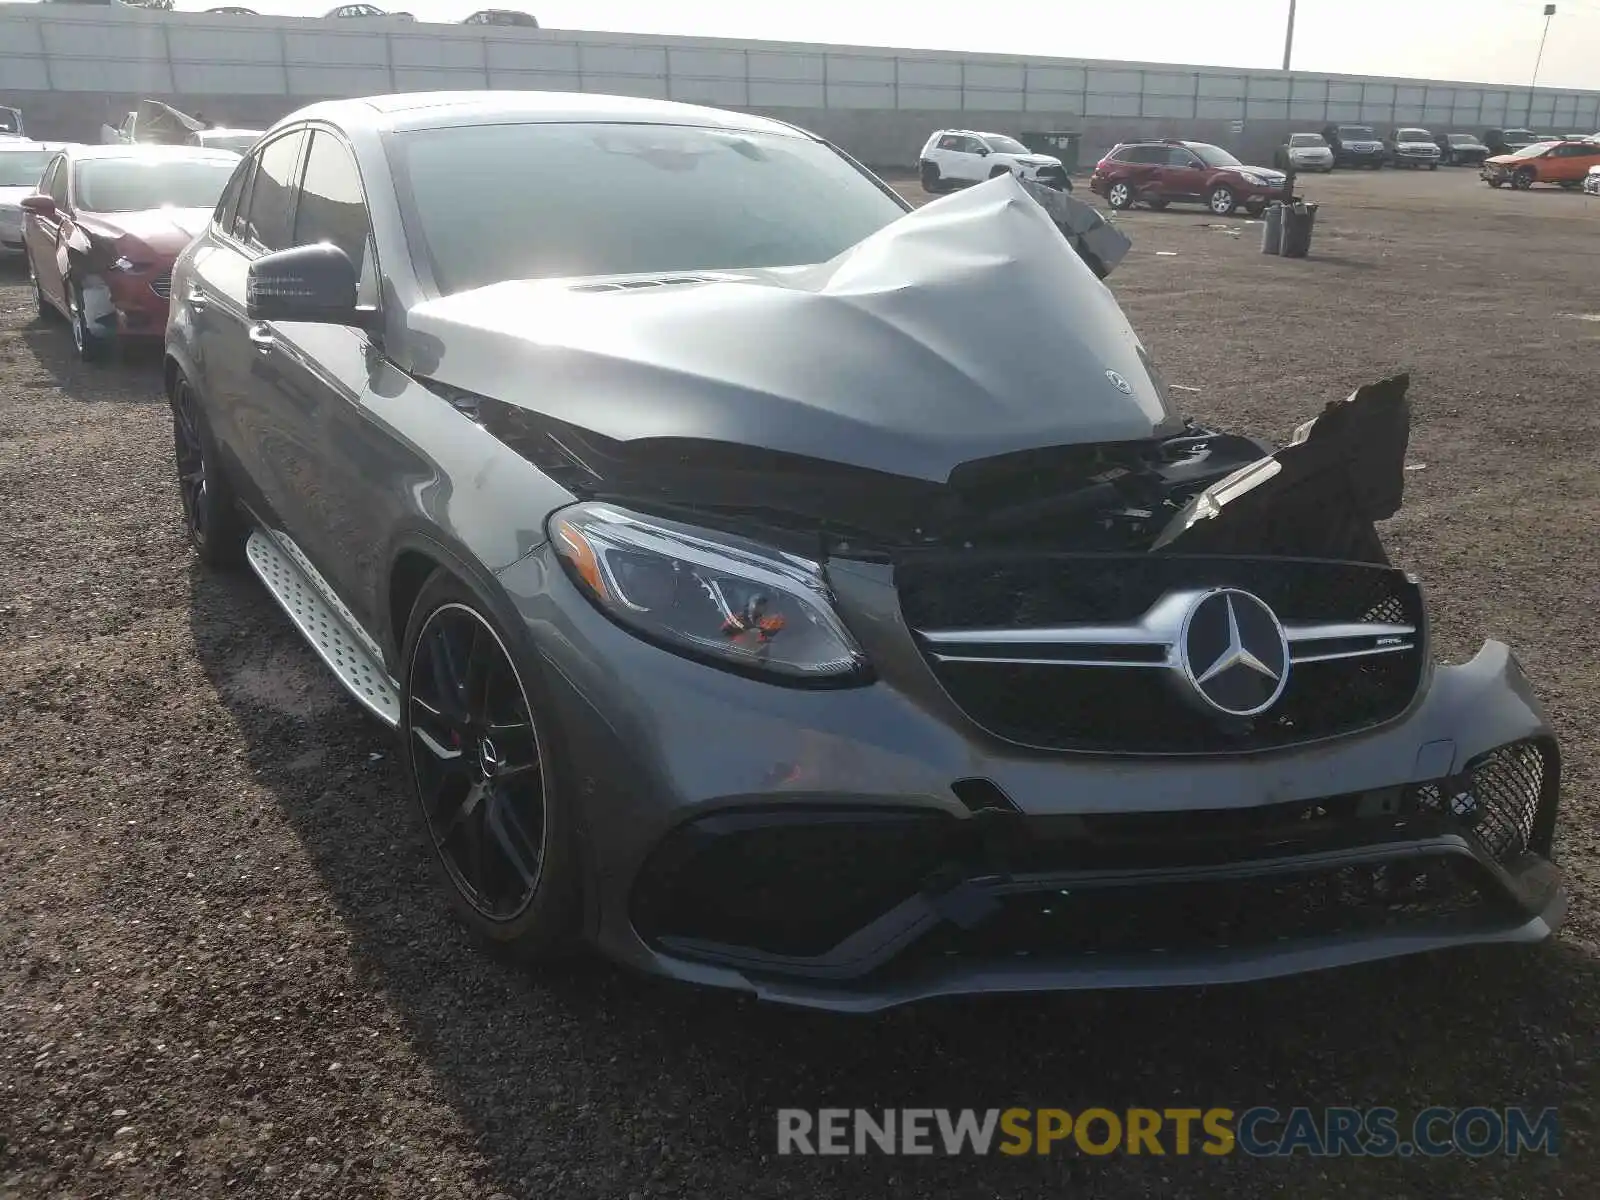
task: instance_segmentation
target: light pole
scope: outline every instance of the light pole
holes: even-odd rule
[[[1287,72],[1290,68],[1296,13],[1296,0],[1289,0],[1289,6],[1282,69]],[[1548,5],[1547,10],[1553,12],[1553,5]]]
[[[1542,32],[1531,81],[1528,103],[1528,125],[1532,127],[1532,109],[1537,82],[1538,73],[1542,60],[1543,49],[1547,38],[1551,20],[1556,12],[1556,3],[1547,3],[1544,7],[1544,28]]]

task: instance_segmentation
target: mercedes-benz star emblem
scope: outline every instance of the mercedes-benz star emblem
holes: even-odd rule
[[[1106,378],[1120,391],[1125,394],[1131,394],[1132,390],[1132,386],[1127,379],[1114,370],[1107,369],[1105,373]]]
[[[1193,691],[1212,708],[1230,716],[1251,717],[1266,711],[1279,699],[1288,681],[1289,657],[1285,632],[1272,610],[1253,593],[1220,587],[1195,598],[1184,619],[1178,642],[1180,666]]]

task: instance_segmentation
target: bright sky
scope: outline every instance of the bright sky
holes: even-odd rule
[[[457,20],[480,7],[522,8],[551,28],[710,36],[1251,67],[1279,67],[1289,0],[986,0],[978,4],[912,0],[475,0],[369,0],[387,9],[410,11],[422,20]],[[1293,66],[1303,70],[1464,80],[1527,86],[1532,78],[1543,25],[1544,0],[1299,0]],[[1538,77],[1540,85],[1600,90],[1600,0],[1558,0]],[[201,9],[224,3],[244,4],[266,14],[319,15],[343,0],[178,0],[179,9]]]

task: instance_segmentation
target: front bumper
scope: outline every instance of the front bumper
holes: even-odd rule
[[[1427,164],[1437,164],[1440,160],[1441,156],[1436,148],[1431,151],[1421,149],[1415,150],[1402,148],[1394,152],[1393,157],[1396,162]]]
[[[100,337],[164,337],[170,303],[171,263],[158,263],[131,272],[111,271],[85,279],[83,287],[84,301],[92,328]]]
[[[1508,179],[1510,174],[1507,168],[1498,164],[1485,162],[1480,169],[1480,178],[1486,181],[1495,182],[1502,182]]]
[[[1294,749],[1232,757],[1140,758],[1032,752],[1000,741],[969,723],[934,683],[901,618],[884,568],[852,563],[832,569],[841,608],[879,672],[872,685],[830,692],[779,687],[699,665],[644,643],[611,623],[577,594],[545,547],[500,573],[538,648],[571,789],[581,800],[589,936],[612,958],[653,973],[811,1007],[864,1012],[923,998],[963,994],[1181,985],[1257,979],[1476,943],[1541,941],[1564,914],[1562,883],[1547,858],[1560,765],[1556,759],[1526,849],[1500,859],[1437,812],[1403,810],[1404,796],[1443,794],[1480,755],[1529,738],[1554,746],[1528,682],[1504,644],[1489,642],[1470,663],[1436,669],[1405,716],[1373,731]],[[1226,910],[1241,895],[1269,914],[1289,891],[1375,886],[1441,871],[1479,898],[1473,905],[1420,903],[1359,920],[1238,934]],[[1159,907],[1174,923],[1196,906],[1225,913],[1206,935],[1159,946],[1146,937],[1095,938]],[[694,857],[733,833],[727,869],[746,878],[684,912],[683,879],[723,880]],[[757,920],[765,904],[797,941],[756,945],[695,921]],[[1125,825],[1159,833],[1136,846],[1084,837]],[[1076,913],[1067,938],[1049,933],[1056,906]],[[1167,835],[1200,822],[1206,847]],[[1324,820],[1366,805],[1362,820]],[[1309,826],[1278,828],[1286,813]]]
[[[19,253],[23,251],[23,240],[21,211],[0,211],[0,252]]]

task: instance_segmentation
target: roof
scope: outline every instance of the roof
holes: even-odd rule
[[[551,122],[555,123],[617,122],[696,126],[797,136],[802,131],[777,120],[709,107],[660,100],[582,93],[497,91],[410,93],[317,103],[293,113],[283,121],[316,118],[342,125],[373,125],[396,130],[411,130],[471,124]]]
[[[13,151],[46,152],[59,152],[70,148],[75,144],[60,142],[40,142],[25,140],[9,141],[0,139],[0,152]]]

